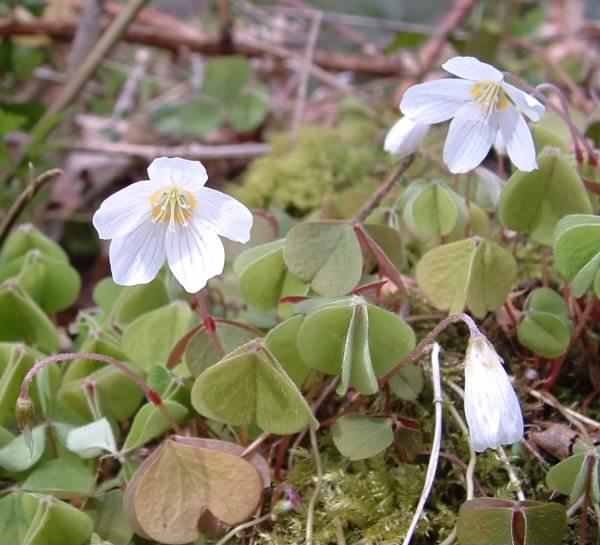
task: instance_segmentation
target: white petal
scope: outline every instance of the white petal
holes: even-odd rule
[[[494,143],[493,146],[496,152],[500,155],[506,155],[506,145],[502,137],[501,131],[497,131],[496,138]]]
[[[475,168],[475,172],[478,177],[477,197],[479,205],[489,208],[496,208],[499,202],[504,180],[490,170],[482,166]]]
[[[156,191],[156,187],[148,181],[142,181],[130,185],[116,192],[103,201],[93,217],[92,222],[101,239],[109,239],[123,236],[150,218],[151,211],[150,196]]]
[[[543,104],[533,96],[525,92],[510,84],[503,82],[502,87],[519,110],[528,117],[531,121],[539,121],[545,112],[545,108]]]
[[[195,191],[206,183],[208,176],[205,167],[198,161],[193,161],[180,158],[176,158],[160,157],[152,161],[148,168],[148,174],[150,179],[153,183],[171,185],[177,185],[191,191]]]
[[[166,239],[166,250],[168,264],[175,277],[187,292],[196,293],[204,287],[209,279],[222,273],[224,267],[225,255],[223,244],[216,233],[210,225],[200,220],[194,220],[185,226],[175,224],[167,230]]]
[[[429,131],[430,125],[415,121],[408,117],[404,116],[397,122],[392,127],[386,136],[384,144],[384,150],[390,153],[403,157],[414,153],[418,148]]]
[[[537,166],[535,145],[529,128],[522,114],[512,107],[497,113],[502,137],[506,145],[507,153],[512,162],[516,165],[519,170],[526,171],[536,170]]]
[[[472,100],[471,90],[473,82],[448,78],[426,82],[409,87],[404,94],[400,104],[400,108],[403,114],[421,123],[433,124],[445,121],[451,118],[462,105]]]
[[[452,173],[462,173],[470,171],[479,165],[486,157],[495,139],[498,128],[496,115],[485,116],[479,106],[474,102],[463,106],[456,114],[450,125],[443,152],[444,161]]]
[[[248,242],[253,222],[253,215],[247,207],[234,198],[226,194],[216,190],[208,188],[202,188],[196,192],[198,200],[198,209],[197,214],[202,220],[209,223],[218,234],[232,240],[242,243]]]
[[[503,80],[503,73],[491,65],[478,60],[477,58],[468,56],[458,56],[450,59],[443,64],[442,68],[448,72],[459,77],[474,81],[480,81],[484,80],[499,81]]]
[[[469,344],[465,364],[465,414],[470,434],[471,443],[475,451],[480,452],[488,448],[494,448],[504,444],[511,444],[521,440],[523,433],[523,423],[521,409],[516,395],[499,357],[486,339],[482,337]]]
[[[166,224],[156,224],[148,220],[123,237],[114,238],[110,243],[109,256],[113,280],[118,284],[127,286],[147,283],[154,279],[158,273],[165,260],[165,254],[164,241]]]

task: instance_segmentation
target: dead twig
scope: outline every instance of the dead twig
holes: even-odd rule
[[[32,139],[12,168],[5,175],[0,182],[2,186],[11,180],[27,160],[31,152],[53,131],[57,124],[58,115],[63,113],[66,108],[71,105],[85,85],[90,79],[105,58],[126,31],[130,23],[149,0],[129,0],[120,13],[111,23],[84,61],[72,75],[57,97],[31,131]],[[4,25],[0,21],[0,29]],[[71,35],[75,31],[72,27]]]
[[[164,49],[177,53],[183,48],[207,55],[218,55],[224,53],[218,35],[214,35],[173,31],[171,28],[134,24],[123,34],[122,39],[127,42]],[[334,52],[316,49],[314,53],[313,64],[328,70],[351,71],[380,76],[401,76],[402,64],[397,58],[389,58],[382,55],[360,55]],[[37,19],[32,21],[17,21],[10,19],[0,19],[0,37],[24,35],[46,35],[57,40],[70,41],[76,30],[76,22],[67,20],[61,21]],[[296,53],[279,46],[245,36],[237,36],[234,46],[235,53],[251,57],[264,56],[269,54],[286,59],[298,57]]]
[[[104,0],[86,0],[83,6],[78,26],[68,58],[68,72],[72,73],[84,60],[93,47],[100,35]]]
[[[259,143],[246,143],[226,145],[212,145],[192,144],[173,146],[143,145],[118,142],[98,141],[86,143],[74,142],[67,144],[70,149],[107,154],[131,156],[146,160],[150,160],[162,156],[180,157],[197,160],[232,159],[247,159],[261,156],[270,152],[271,148],[269,144]]]
[[[424,45],[421,50],[421,66],[415,77],[415,81],[420,81],[431,69],[438,59],[447,41],[449,34],[457,28],[468,16],[477,3],[477,0],[455,0],[454,5],[447,14],[440,22],[433,35]]]

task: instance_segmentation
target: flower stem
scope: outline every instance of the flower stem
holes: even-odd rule
[[[526,497],[522,488],[521,483],[517,476],[515,471],[503,447],[499,445],[496,449],[503,464],[508,474],[511,485],[514,487],[517,498],[520,502],[526,501]]]
[[[469,315],[463,313],[449,315],[445,318],[434,327],[429,334],[427,334],[415,348],[415,349],[383,376],[379,379],[380,385],[385,385],[404,365],[416,362],[442,332],[450,325],[457,322],[464,322],[468,327],[470,336],[483,335],[474,321]]]
[[[426,473],[423,489],[416,508],[410,525],[402,545],[409,545],[418,523],[432,488],[435,478],[440,453],[442,437],[442,413],[443,403],[441,383],[441,377],[439,357],[440,348],[439,344],[434,343],[432,348],[431,357],[432,379],[433,391],[434,395],[433,399],[435,410],[435,418],[433,440],[431,452]]]
[[[380,186],[372,195],[368,202],[360,209],[353,219],[354,223],[361,223],[376,209],[393,188],[399,176],[401,176],[410,166],[414,159],[414,154],[403,161],[397,164],[393,170],[389,173]]]
[[[65,353],[48,356],[37,361],[34,365],[28,372],[22,382],[19,396],[17,400],[17,411],[20,406],[31,404],[29,391],[31,383],[36,375],[47,366],[65,361],[72,361],[80,359],[86,359],[101,362],[116,367],[124,374],[140,387],[149,402],[156,406],[170,424],[176,433],[181,433],[178,424],[165,406],[161,397],[156,391],[148,386],[143,377],[136,373],[126,364],[109,356],[101,354],[86,352],[77,352],[73,353]]]

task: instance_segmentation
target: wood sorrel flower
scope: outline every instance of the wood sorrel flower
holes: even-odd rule
[[[430,125],[418,122],[406,116],[397,121],[392,127],[387,134],[385,139],[384,146],[384,150],[401,158],[412,154],[416,151],[429,131]]]
[[[505,81],[502,72],[490,65],[482,62],[473,57],[454,57],[442,65],[446,71],[458,77],[435,80],[415,85],[407,89],[400,104],[402,113],[415,121],[426,125],[439,123],[452,119],[444,147],[443,158],[452,173],[462,173],[472,170],[482,162],[499,135],[511,160],[520,170],[529,171],[537,168],[535,146],[523,114],[533,121],[538,121],[546,109],[537,99]]]
[[[106,198],[93,216],[93,224],[102,239],[111,239],[109,255],[113,279],[119,285],[145,284],[153,280],[166,260],[173,274],[186,291],[194,293],[203,288],[209,279],[220,274],[224,269],[225,251],[219,236],[243,243],[248,242],[253,221],[252,213],[241,203],[228,195],[203,186],[209,177],[202,163],[178,158],[161,157],[153,160],[148,169],[149,180],[137,182]]]
[[[518,398],[503,367],[503,362],[488,339],[483,334],[474,334],[470,337],[465,360],[465,383],[464,408],[472,446],[475,451],[481,452],[488,448],[496,448],[501,445],[512,444],[521,440],[523,436],[523,420]]]

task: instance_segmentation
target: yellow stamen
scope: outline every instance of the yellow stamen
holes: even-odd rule
[[[152,222],[157,223],[163,223],[176,224],[184,226],[188,224],[197,205],[197,198],[190,192],[182,189],[176,186],[175,186],[155,192],[150,197]]]
[[[471,88],[471,95],[476,102],[480,104],[486,116],[488,116],[494,112],[499,110],[503,110],[510,106],[511,102],[504,90],[502,88],[501,84],[495,81],[487,80],[486,80],[475,83]]]

